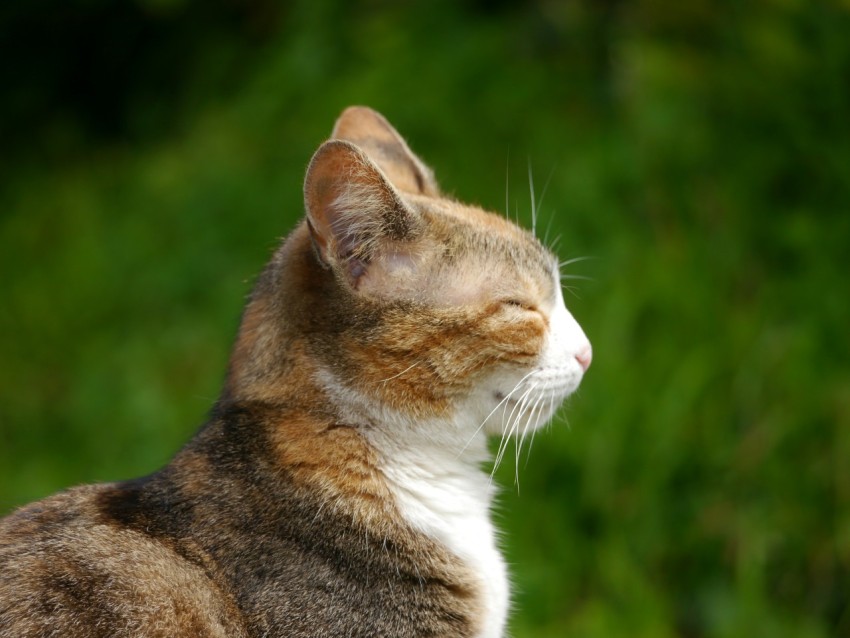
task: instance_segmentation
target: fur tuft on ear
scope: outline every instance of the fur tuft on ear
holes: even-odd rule
[[[410,149],[402,137],[390,123],[379,113],[367,107],[361,106],[351,106],[344,110],[337,121],[331,137],[352,142],[362,149],[382,170],[395,187],[405,192],[430,196],[439,196],[440,192],[431,169],[422,162]]]
[[[355,144],[340,140],[330,140],[322,145],[314,155],[307,170],[304,186],[305,205],[310,233],[320,259],[325,266],[342,270],[354,286],[367,269],[368,265],[389,242],[409,241],[415,238],[419,224],[418,216],[407,206],[379,168]]]

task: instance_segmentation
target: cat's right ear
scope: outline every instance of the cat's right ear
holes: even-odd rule
[[[388,244],[412,240],[416,236],[419,225],[417,215],[407,206],[379,168],[354,144],[341,140],[329,140],[317,150],[309,165],[304,184],[304,192],[307,221],[317,254],[325,266],[342,270],[354,288],[372,262]]]

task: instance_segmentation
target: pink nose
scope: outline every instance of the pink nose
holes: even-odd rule
[[[575,356],[576,359],[582,367],[585,372],[588,369],[591,363],[592,359],[592,347],[588,342]]]

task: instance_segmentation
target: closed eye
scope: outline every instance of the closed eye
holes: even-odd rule
[[[507,306],[510,306],[533,312],[537,310],[535,306],[529,302],[514,298],[510,298],[508,299],[504,299],[502,303]]]

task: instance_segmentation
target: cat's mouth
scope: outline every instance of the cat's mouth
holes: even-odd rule
[[[511,396],[500,391],[493,391],[493,399],[497,402],[497,406],[509,411],[515,410],[519,407],[520,403],[518,399]]]
[[[519,398],[515,398],[511,396],[507,395],[500,391],[496,391],[492,394],[494,399],[499,404],[508,408],[512,409],[520,405],[521,401]]]
[[[530,388],[526,386],[518,388],[513,391],[506,393],[500,390],[492,391],[492,397],[498,404],[513,407],[523,404],[536,403],[544,401],[561,401],[574,392],[578,385],[578,380],[571,378],[554,383],[538,383]]]

